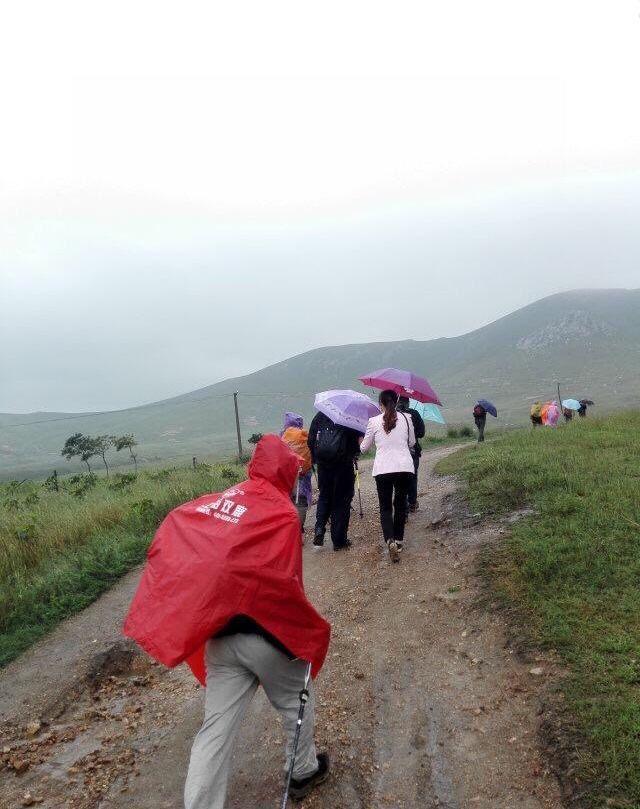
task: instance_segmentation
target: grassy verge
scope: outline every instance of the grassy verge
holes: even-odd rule
[[[109,479],[83,475],[60,480],[57,492],[52,484],[16,483],[0,486],[0,667],[13,659],[62,620],[84,608],[123,574],[142,561],[155,529],[172,508],[203,493],[223,489],[243,475],[238,467],[213,467],[201,465],[196,468],[168,469],[129,475],[114,475]]]
[[[558,652],[570,672],[562,685],[567,702],[584,742],[579,777],[593,786],[590,793],[593,805],[640,807],[640,412],[631,412],[600,420],[587,419],[555,430],[520,431],[446,459],[437,468],[442,473],[459,473],[468,483],[469,496],[476,509],[506,511],[529,505],[535,509],[535,515],[514,525],[508,539],[488,551],[484,560],[492,586],[505,601],[517,608],[535,643]]]

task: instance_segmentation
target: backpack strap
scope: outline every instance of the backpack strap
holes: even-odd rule
[[[410,440],[410,432],[409,423],[406,414],[402,411],[397,411],[400,412],[403,416],[407,426],[407,445],[411,454],[413,454],[413,450],[409,442]]]

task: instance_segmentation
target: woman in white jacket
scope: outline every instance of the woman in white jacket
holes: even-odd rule
[[[366,432],[361,444],[361,451],[366,452],[375,442],[376,450],[373,471],[378,494],[383,535],[388,547],[391,560],[395,562],[399,561],[403,545],[407,505],[407,494],[411,475],[414,474],[414,464],[411,451],[416,442],[412,421],[410,417],[396,409],[399,396],[392,390],[384,390],[379,397],[379,402],[383,412],[369,420]]]

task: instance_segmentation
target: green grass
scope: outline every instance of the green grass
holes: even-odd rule
[[[640,807],[640,412],[628,412],[600,420],[580,420],[556,430],[544,428],[508,434],[488,444],[467,449],[439,463],[439,473],[458,473],[467,481],[470,500],[478,510],[505,512],[529,504],[537,513],[515,524],[507,539],[486,551],[483,562],[492,586],[505,602],[516,608],[531,640],[545,648],[556,650],[570,672],[561,685],[583,743],[580,778],[591,784],[591,804]]]
[[[142,561],[155,529],[172,508],[206,492],[224,489],[243,475],[240,468],[200,465],[196,468],[176,468],[122,475],[113,475],[109,478],[82,475],[60,480],[60,491],[55,491],[40,483],[0,484],[0,667],[13,659],[62,620],[85,607],[135,565]]]

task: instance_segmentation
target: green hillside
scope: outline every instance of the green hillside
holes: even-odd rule
[[[331,387],[358,387],[357,376],[379,367],[390,366],[410,368],[429,377],[443,399],[445,416],[451,424],[467,419],[474,399],[483,396],[494,400],[500,411],[502,425],[522,423],[527,418],[530,401],[553,397],[557,378],[562,384],[562,396],[592,397],[602,410],[632,406],[640,402],[640,290],[590,290],[561,293],[536,302],[467,335],[437,340],[363,344],[320,348],[286,360],[252,374],[223,382],[165,401],[128,410],[69,418],[69,414],[41,413],[25,415],[0,415],[0,477],[15,477],[42,474],[56,467],[60,470],[80,468],[61,460],[59,450],[67,436],[76,431],[92,434],[134,432],[140,443],[140,457],[144,462],[192,456],[207,457],[231,454],[236,447],[232,392],[238,390],[243,434],[275,429],[285,408],[312,415],[313,392]],[[425,292],[425,317],[428,317],[428,292]]]
[[[472,508],[492,514],[505,513],[527,506],[532,509],[526,518],[513,523],[506,538],[485,548],[482,567],[488,581],[519,626],[519,631],[562,662],[564,673],[559,685],[564,698],[553,702],[563,727],[572,727],[571,742],[562,752],[568,759],[558,764],[565,785],[578,793],[588,786],[583,806],[640,807],[640,589],[640,480],[637,461],[640,450],[640,409],[607,417],[578,420],[560,430],[517,431],[447,458],[437,466],[440,473],[458,473],[467,483]]]

